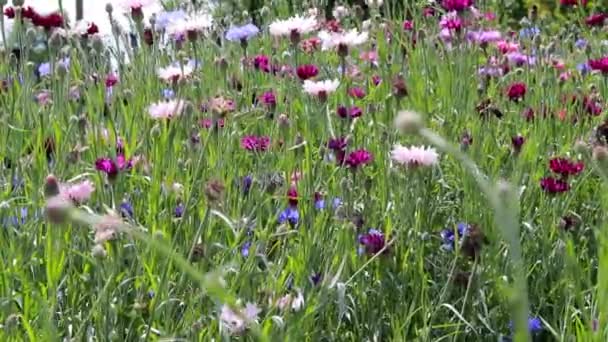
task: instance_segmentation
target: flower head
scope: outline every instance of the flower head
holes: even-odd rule
[[[586,25],[593,27],[599,27],[603,26],[606,21],[607,19],[608,21],[608,13],[596,13],[598,14],[593,14],[587,17],[585,20]]]
[[[384,250],[383,253],[387,253],[388,249],[383,249],[385,248],[386,243],[384,234],[379,231],[375,229],[370,229],[367,233],[359,235],[358,240],[360,245],[362,245],[360,252],[365,252],[366,254],[373,255],[378,253],[382,250]]]
[[[173,23],[167,28],[169,35],[176,39],[182,39],[186,37],[191,40],[195,40],[213,26],[213,19],[210,15],[206,14],[199,13],[180,20]]]
[[[360,45],[366,42],[369,36],[370,35],[366,32],[359,33],[356,29],[352,29],[352,30],[344,32],[333,32],[321,31],[318,35],[322,42],[322,50],[337,49],[339,53],[344,50],[348,51],[348,48]]]
[[[432,166],[438,164],[438,154],[434,148],[428,148],[424,146],[418,147],[414,146],[410,147],[406,147],[401,145],[395,145],[391,152],[391,156],[392,160],[401,165],[409,167],[428,166]]]
[[[194,71],[194,69],[191,63],[180,66],[181,65],[171,65],[166,67],[160,68],[157,71],[159,78],[166,82],[170,82],[174,83],[183,80],[188,79]]]
[[[289,205],[287,208],[280,212],[277,221],[280,225],[281,224],[288,222],[290,225],[295,226],[299,221],[299,213],[297,207]]]
[[[171,100],[169,101],[165,101],[153,104],[149,106],[148,111],[150,117],[156,120],[170,119],[177,116],[181,115],[183,111],[185,104],[184,100]]]
[[[245,25],[232,27],[226,32],[226,39],[230,41],[247,41],[257,35],[260,31],[258,27],[250,23]]]
[[[270,138],[265,136],[258,136],[250,135],[242,138],[241,141],[241,147],[246,150],[251,151],[265,151],[269,149],[270,143]]]
[[[78,204],[86,202],[91,196],[95,189],[94,185],[90,180],[86,180],[78,183],[66,184],[61,184],[59,187],[59,196],[63,196],[68,199]]]
[[[518,101],[524,98],[525,95],[527,91],[527,88],[524,82],[516,82],[509,85],[509,86],[507,90],[507,95],[511,101]]]
[[[242,334],[246,330],[248,326],[256,321],[261,310],[255,305],[251,303],[247,303],[245,308],[235,311],[227,305],[224,305],[221,310],[220,317],[221,326],[226,329],[230,334],[235,335]]]
[[[555,157],[557,158],[552,158],[549,162],[549,167],[553,172],[562,176],[563,177],[567,177],[572,175],[576,175],[584,170],[584,162],[573,162],[565,158]]]
[[[592,70],[596,70],[601,72],[604,74],[608,74],[608,56],[597,59],[593,59],[588,61],[588,65]]]
[[[166,30],[170,26],[174,24],[187,18],[187,14],[184,10],[180,10],[168,11],[162,11],[156,15],[155,25],[155,29],[159,31]]]
[[[281,37],[291,37],[293,41],[298,42],[301,36],[309,33],[313,31],[317,28],[317,19],[311,16],[303,17],[298,15],[284,20],[279,20],[274,22],[269,25],[269,31],[271,35]]]
[[[361,166],[367,165],[373,161],[373,155],[365,149],[360,149],[352,152],[346,157],[345,162],[347,166],[351,168],[356,169]]]
[[[296,73],[298,77],[302,80],[307,80],[313,78],[318,75],[319,70],[317,66],[312,64],[308,64],[304,65],[301,65],[296,68]]]
[[[551,177],[546,177],[540,180],[540,184],[542,189],[546,192],[552,194],[562,193],[567,192],[570,188],[569,184],[565,180],[558,179]]]
[[[441,2],[441,6],[447,11],[463,11],[467,9],[473,5],[473,0],[444,0]]]
[[[304,80],[303,87],[305,92],[311,95],[315,95],[321,98],[326,98],[330,94],[336,91],[340,83],[337,79],[335,80],[314,81],[308,80]]]

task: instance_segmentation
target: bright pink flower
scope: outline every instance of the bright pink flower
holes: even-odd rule
[[[261,102],[266,106],[270,108],[275,108],[277,103],[276,98],[276,97],[273,91],[268,91],[264,93],[260,96],[260,98]]]
[[[414,25],[413,21],[409,20],[405,20],[403,23],[403,29],[406,31],[412,31],[414,29]]]
[[[105,81],[105,86],[107,87],[111,87],[115,86],[118,82],[118,78],[116,74],[110,73],[112,74],[108,74]]]
[[[586,0],[560,0],[560,5],[565,6],[569,6],[567,7],[579,5],[586,6],[588,1]]]
[[[499,41],[495,44],[501,53],[506,54],[510,52],[517,52],[519,49],[519,44],[512,42],[507,41],[505,40],[501,40],[503,41]]]
[[[473,5],[473,0],[444,0],[441,2],[441,6],[447,11],[463,11],[467,9],[471,6]]]

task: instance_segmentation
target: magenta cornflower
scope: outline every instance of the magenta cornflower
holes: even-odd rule
[[[412,31],[414,29],[414,25],[413,21],[409,20],[405,20],[403,23],[403,30],[408,31]]]
[[[608,56],[607,56],[597,59],[589,60],[588,63],[589,67],[593,70],[601,71],[604,74],[608,74]]]
[[[585,20],[586,25],[593,27],[599,27],[603,26],[606,21],[607,19],[608,21],[608,13],[596,13],[598,14],[593,14],[587,17]]]
[[[241,138],[241,147],[249,151],[265,151],[269,149],[270,143],[270,138],[266,136],[258,136],[251,135]]]
[[[298,194],[297,190],[295,186],[291,186],[293,187],[290,187],[287,193],[287,197],[289,205],[293,207],[296,207],[298,204]]]
[[[107,157],[98,158],[95,162],[95,166],[96,170],[104,173],[111,179],[115,178],[119,172],[131,169],[133,165],[133,160],[129,159],[128,161],[123,155],[119,155],[114,159]]]
[[[546,192],[552,194],[562,193],[567,192],[570,188],[569,184],[566,181],[554,178],[555,177],[546,177],[540,180],[540,184],[542,189]]]
[[[576,175],[580,173],[584,170],[584,163],[580,161],[576,162],[571,161],[565,158],[555,157],[557,158],[552,158],[549,162],[549,168],[555,173],[565,177]]]
[[[260,96],[260,99],[263,104],[271,109],[276,107],[277,101],[276,102],[276,97],[273,91],[267,91]]]
[[[265,72],[270,72],[271,70],[269,57],[265,55],[258,55],[253,58],[253,64],[255,68],[256,69]]]
[[[588,0],[560,0],[560,5],[568,7],[579,5],[584,6],[586,6]]]
[[[459,11],[457,12],[463,11],[467,9],[472,6],[474,1],[472,0],[444,0],[441,2],[441,6],[447,11]]]
[[[520,135],[515,135],[517,136],[513,136],[511,139],[513,150],[516,154],[519,154],[525,142],[525,138],[524,137]]]
[[[314,65],[310,64],[305,64],[307,65],[301,65],[296,68],[296,73],[298,77],[302,80],[305,80],[313,78],[317,76],[319,71],[318,67]]]
[[[389,249],[384,249],[386,245],[385,237],[383,233],[375,229],[371,229],[366,233],[359,235],[358,240],[361,245],[359,252],[361,254],[365,253],[369,255],[374,255],[378,253],[383,250],[383,253],[387,253]]]
[[[345,164],[349,167],[355,169],[361,166],[369,164],[373,161],[373,155],[368,151],[364,149],[360,149],[349,153],[345,160]]]

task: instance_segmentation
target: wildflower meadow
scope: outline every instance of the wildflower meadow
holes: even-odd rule
[[[73,23],[63,11],[43,11],[23,0],[2,1],[0,59],[0,341],[608,341],[608,21],[608,4],[600,0],[557,0],[553,7],[518,1],[465,0],[409,1],[264,1],[254,12],[242,2],[122,0],[93,17]],[[526,3],[528,13],[518,18],[506,10],[516,2]]]

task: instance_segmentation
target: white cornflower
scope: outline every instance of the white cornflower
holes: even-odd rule
[[[309,33],[313,31],[317,28],[317,22],[316,18],[310,16],[304,17],[298,15],[284,20],[279,20],[274,22],[269,25],[269,31],[271,35],[276,36],[294,36],[292,35],[300,36]]]
[[[210,29],[213,25],[213,19],[210,15],[206,14],[198,14],[193,16],[192,16],[178,20],[168,26],[167,31],[174,39],[182,39],[187,36],[190,39],[196,39],[198,35],[203,33]]]
[[[248,326],[256,321],[261,310],[254,304],[250,303],[247,303],[244,309],[239,310],[235,311],[228,306],[229,305],[224,305],[221,310],[220,317],[220,321],[223,328],[227,329],[228,332],[233,335],[237,335],[243,333]]]
[[[417,146],[406,147],[401,145],[395,145],[391,153],[391,159],[397,163],[401,165],[410,167],[425,166],[432,166],[438,163],[439,156],[434,148],[428,148],[424,146],[417,147]]]
[[[157,71],[159,78],[167,82],[175,82],[186,79],[191,75],[194,70],[193,66],[189,63],[182,66],[176,65],[171,65],[163,68],[159,68]]]
[[[309,94],[319,96],[325,96],[336,91],[340,84],[339,80],[335,79],[336,80],[313,81],[309,80],[305,80],[303,84],[304,91]]]

